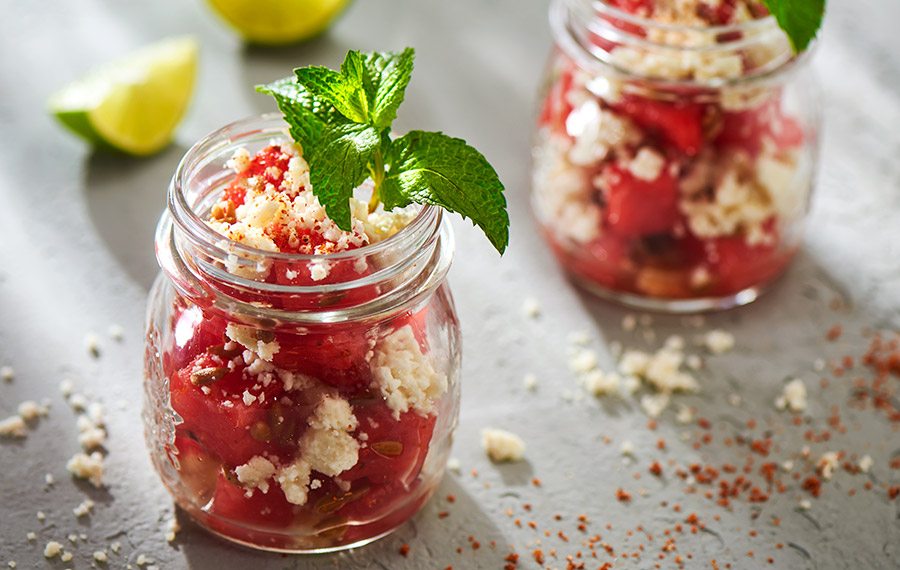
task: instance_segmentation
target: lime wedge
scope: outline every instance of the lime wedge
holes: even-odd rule
[[[91,71],[86,77],[67,86],[50,98],[50,111],[67,127],[80,136],[99,146],[110,147],[132,155],[147,155],[157,152],[168,144],[190,100],[196,75],[198,44],[191,38],[172,38],[146,47],[121,59]]]
[[[210,5],[234,28],[249,42],[270,45],[293,43],[314,37],[324,31],[348,4],[350,0],[209,0]]]

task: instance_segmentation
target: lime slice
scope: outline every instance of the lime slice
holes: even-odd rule
[[[253,43],[275,45],[301,41],[315,36],[327,29],[332,22],[348,4],[350,0],[209,0],[210,5],[233,27],[247,40]]]
[[[121,59],[94,70],[82,79],[67,86],[49,99],[50,110],[64,125],[80,136],[97,145],[109,147],[134,155],[148,155],[158,151],[167,145],[190,100],[196,75],[198,44],[192,38],[172,38],[146,47]]]

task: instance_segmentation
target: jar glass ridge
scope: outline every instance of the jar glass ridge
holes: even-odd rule
[[[145,366],[144,429],[155,467],[178,504],[204,527],[230,540],[257,548],[290,552],[319,552],[359,546],[385,535],[414,515],[433,493],[443,474],[458,416],[460,351],[459,326],[446,278],[453,252],[452,234],[439,209],[426,207],[406,227],[383,241],[330,255],[306,255],[264,251],[231,241],[211,229],[204,220],[232,174],[222,167],[238,147],[246,148],[251,155],[275,141],[288,141],[283,121],[274,115],[238,121],[198,142],[183,158],[170,185],[168,208],[157,229],[156,250],[162,271],[151,292],[148,309]],[[344,424],[331,425],[336,414]]]
[[[577,283],[600,296],[646,309],[680,312],[725,308],[751,302],[786,269],[798,248],[814,182],[818,153],[819,108],[817,87],[808,68],[809,51],[797,56],[771,16],[710,27],[701,14],[688,24],[654,20],[599,1],[555,0],[550,7],[550,20],[556,43],[545,73],[534,140],[532,203],[539,225],[562,266]]]

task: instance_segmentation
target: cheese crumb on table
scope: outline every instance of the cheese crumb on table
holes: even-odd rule
[[[834,471],[839,465],[839,454],[833,451],[824,453],[819,459],[816,464],[816,467],[823,479],[828,480],[832,478]]]
[[[77,517],[81,517],[88,516],[92,511],[95,505],[95,503],[90,499],[86,499],[73,509],[73,514]]]
[[[710,331],[705,335],[704,344],[709,351],[714,354],[722,354],[731,350],[735,345],[735,338],[731,333],[718,329]]]
[[[49,411],[48,407],[33,401],[27,400],[18,405],[18,413],[21,418],[26,421],[32,421],[48,415]]]
[[[584,377],[584,386],[587,391],[595,396],[615,394],[619,392],[621,384],[621,377],[615,373],[606,373],[600,370],[593,370]]]
[[[95,451],[89,455],[85,453],[77,453],[69,460],[66,467],[69,472],[77,478],[87,480],[96,487],[100,488],[103,484],[102,480],[104,471],[103,458],[101,453]]]
[[[533,297],[529,297],[524,300],[522,310],[526,317],[531,318],[537,318],[541,313],[541,307],[538,300]]]
[[[775,407],[779,410],[783,410],[788,409],[793,412],[801,412],[807,410],[807,390],[802,380],[797,377],[786,384],[783,389],[782,394],[775,399]]]
[[[523,381],[523,385],[527,391],[533,391],[537,390],[538,384],[537,377],[533,374],[528,374],[524,375]]]
[[[7,383],[12,381],[14,379],[15,375],[14,369],[10,366],[2,366],[0,369],[0,378]]]
[[[570,368],[575,372],[580,373],[587,373],[597,368],[598,364],[598,358],[596,352],[592,350],[583,349],[578,351],[575,355],[570,358],[569,363]]]
[[[515,462],[523,459],[525,451],[525,443],[520,437],[511,432],[503,430],[490,428],[485,428],[482,432],[482,445],[485,451],[491,460],[495,462]]]
[[[105,564],[108,560],[108,556],[106,551],[95,551],[93,554],[93,558],[97,563]]]
[[[49,541],[46,545],[43,553],[44,557],[49,559],[54,558],[60,554],[62,550],[62,546],[59,542],[53,541]]]
[[[108,332],[109,337],[118,342],[122,341],[124,338],[124,334],[125,332],[123,327],[117,324],[111,324],[108,328],[107,332]]]
[[[874,464],[874,461],[871,456],[865,455],[859,460],[858,467],[862,473],[869,473]]]
[[[454,473],[461,473],[461,463],[458,458],[450,457],[447,462],[447,469]]]
[[[15,415],[0,421],[0,437],[9,437],[24,438],[27,434],[26,425],[23,419],[19,416]]]
[[[98,336],[94,333],[88,333],[84,338],[84,344],[85,348],[91,357],[98,358],[100,355],[100,344]]]

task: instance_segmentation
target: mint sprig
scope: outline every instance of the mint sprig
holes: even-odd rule
[[[826,0],[763,0],[768,10],[775,18],[778,24],[786,33],[796,53],[803,52],[817,35],[824,18]]]
[[[336,224],[345,231],[351,228],[350,200],[353,190],[370,177],[375,184],[369,210],[382,203],[387,210],[412,204],[435,205],[468,218],[483,231],[497,250],[502,253],[507,248],[509,223],[503,186],[493,168],[482,154],[462,140],[436,132],[413,131],[396,139],[391,138],[391,128],[411,77],[415,54],[411,47],[399,53],[368,53],[349,51],[339,71],[317,66],[294,69],[294,76],[256,87],[257,91],[273,96],[289,127],[291,136],[302,147],[309,166],[312,190]]]

